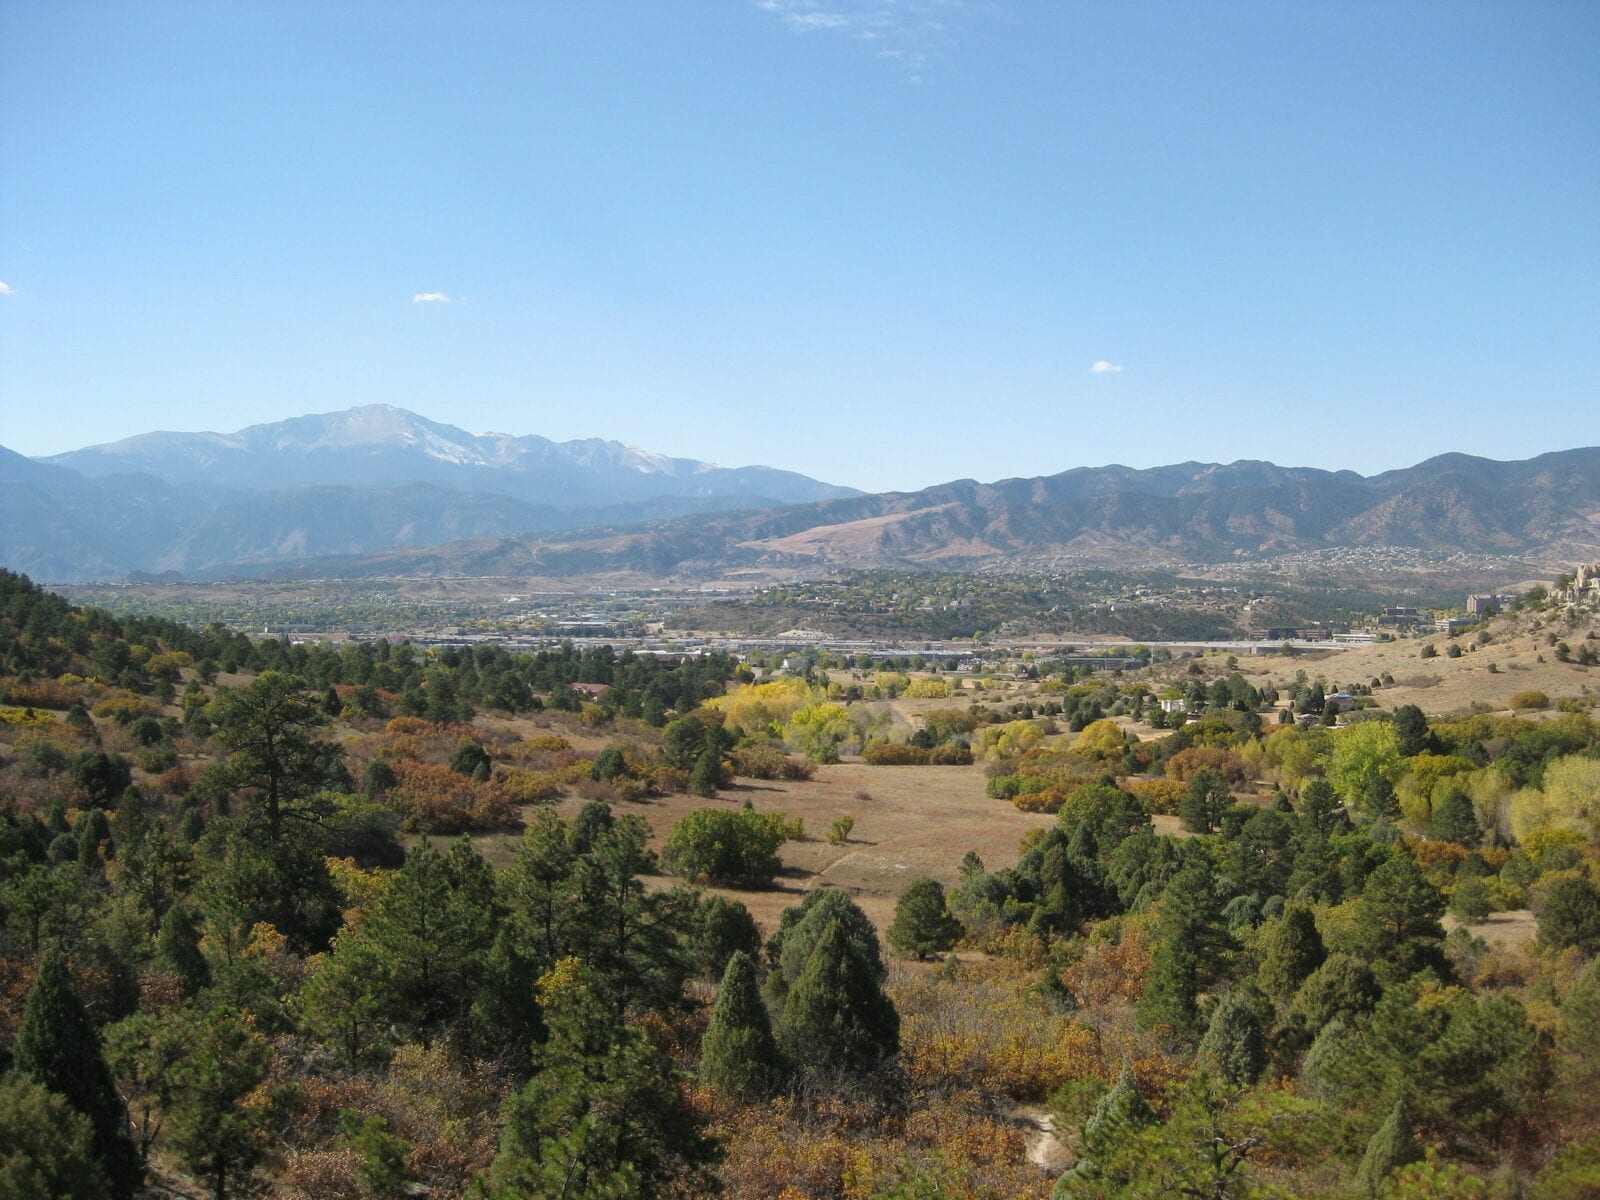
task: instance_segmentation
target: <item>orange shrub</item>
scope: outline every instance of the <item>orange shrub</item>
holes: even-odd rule
[[[81,683],[71,684],[55,680],[34,680],[27,682],[14,681],[5,686],[0,698],[9,704],[17,706],[60,710],[69,708],[83,700],[84,688]]]
[[[1168,777],[1185,782],[1192,780],[1202,769],[1218,770],[1230,784],[1238,785],[1246,782],[1249,777],[1249,771],[1243,759],[1234,751],[1220,747],[1208,746],[1192,746],[1173,755],[1167,762],[1165,770]]]
[[[516,805],[511,795],[493,779],[480,784],[443,766],[416,762],[396,762],[394,766],[399,783],[388,793],[388,802],[401,814],[403,827],[409,831],[446,834],[505,827],[516,820]]]
[[[1181,781],[1174,779],[1125,780],[1120,786],[1139,800],[1147,812],[1153,814],[1176,815],[1180,804],[1187,793],[1187,788]]]
[[[191,768],[181,764],[165,770],[154,782],[153,787],[161,794],[174,797],[182,796],[192,789],[194,781],[194,774]]]
[[[546,802],[560,797],[563,793],[562,785],[554,775],[548,772],[532,771],[514,767],[498,770],[494,777],[509,796],[517,803],[522,804]]]
[[[1090,940],[1081,958],[1062,973],[1063,982],[1085,1006],[1102,1006],[1115,1003],[1132,1004],[1141,995],[1154,957],[1145,947],[1142,935],[1136,928],[1125,926],[1119,942]]]

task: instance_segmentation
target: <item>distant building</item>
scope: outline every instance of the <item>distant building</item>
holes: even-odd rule
[[[1186,712],[1188,709],[1188,699],[1180,698],[1175,699],[1161,699],[1160,704],[1162,711],[1166,713],[1179,712]]]
[[[1469,615],[1484,616],[1499,613],[1501,609],[1500,597],[1493,595],[1469,595],[1466,599],[1466,608]]]
[[[1326,696],[1326,702],[1334,706],[1339,713],[1347,712],[1357,708],[1357,702],[1354,696],[1345,692],[1339,692]]]
[[[1434,624],[1434,628],[1438,632],[1449,634],[1463,630],[1478,623],[1477,619],[1472,617],[1447,617],[1437,619]]]

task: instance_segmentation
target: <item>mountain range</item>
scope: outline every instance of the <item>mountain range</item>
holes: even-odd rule
[[[1514,463],[1446,453],[1412,467],[1372,476],[1252,461],[1178,464],[1141,470],[1113,465],[985,484],[965,479],[916,491],[868,495],[767,467],[721,468],[596,440],[556,443],[535,436],[475,435],[384,405],[252,427],[231,435],[155,433],[35,461],[0,449],[0,563],[50,581],[120,578],[132,572],[204,575],[571,575],[625,572],[657,576],[700,576],[750,568],[877,567],[966,569],[1048,558],[1101,566],[1239,560],[1344,546],[1517,556],[1551,564],[1600,559],[1600,447],[1561,451]]]
[[[156,432],[34,460],[0,448],[0,563],[48,581],[115,579],[134,573],[213,573],[464,538],[535,533],[731,509],[756,509],[860,494],[795,473],[762,466],[730,468],[642,451],[619,442],[591,439],[557,443],[542,437],[471,433],[384,404],[248,427],[232,434]]]

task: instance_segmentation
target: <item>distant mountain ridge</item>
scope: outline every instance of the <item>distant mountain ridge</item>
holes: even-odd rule
[[[538,436],[476,435],[392,406],[376,405],[250,427],[231,434],[158,432],[33,460],[0,447],[0,563],[44,581],[115,579],[134,573],[242,571],[333,555],[350,555],[465,538],[526,534],[730,509],[753,509],[860,494],[789,471],[759,466],[733,468],[661,455],[600,438],[557,443]]]
[[[855,495],[857,490],[819,482],[794,472],[759,466],[725,468],[704,462],[652,453],[618,442],[594,438],[558,443],[536,435],[474,434],[391,405],[376,404],[248,427],[231,434],[155,432],[55,455],[40,461],[97,478],[143,472],[170,484],[202,484],[233,489],[270,490],[339,483],[345,486],[390,488],[413,483],[429,483],[466,492],[491,493],[564,508],[614,504],[671,496],[793,503]]]
[[[878,567],[971,569],[1025,560],[1057,560],[1097,566],[1233,561],[1344,546],[1360,546],[1518,556],[1549,563],[1600,559],[1600,448],[1583,448],[1510,463],[1450,454],[1377,477],[1243,460],[1232,464],[1186,463],[1140,471],[1124,467],[1079,468],[1056,475],[983,484],[964,479],[915,492],[866,495],[750,513],[707,514],[638,526],[396,549],[358,558],[309,564],[305,571],[333,575],[570,575],[617,572],[691,576],[758,567]]]
[[[969,569],[1035,559],[1105,566],[1240,560],[1345,545],[1520,556],[1548,563],[1600,560],[1600,447],[1568,450],[1510,463],[1451,453],[1377,476],[1243,460],[1227,464],[1189,462],[1145,469],[1113,465],[990,483],[959,480],[912,492],[868,495],[763,466],[727,469],[596,439],[557,443],[535,436],[477,435],[381,404],[252,427],[233,434],[149,434],[35,461],[0,449],[0,563],[47,581],[120,578],[132,572],[246,576],[287,571],[316,575],[574,575],[611,572],[692,577],[745,568],[883,567]]]

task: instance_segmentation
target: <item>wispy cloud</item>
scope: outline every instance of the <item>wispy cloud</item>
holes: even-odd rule
[[[413,303],[451,303],[453,298],[443,292],[425,292],[414,294],[411,299]]]
[[[16,294],[14,289],[2,281],[0,281],[0,296],[10,296]]]
[[[797,34],[843,37],[862,44],[897,72],[903,83],[922,84],[925,70],[937,61],[953,38],[944,18],[968,7],[970,0],[753,0],[757,8],[776,17],[788,29]]]
[[[1094,362],[1090,369],[1091,373],[1101,375],[1122,373],[1124,369],[1122,364],[1113,363],[1102,359]]]

